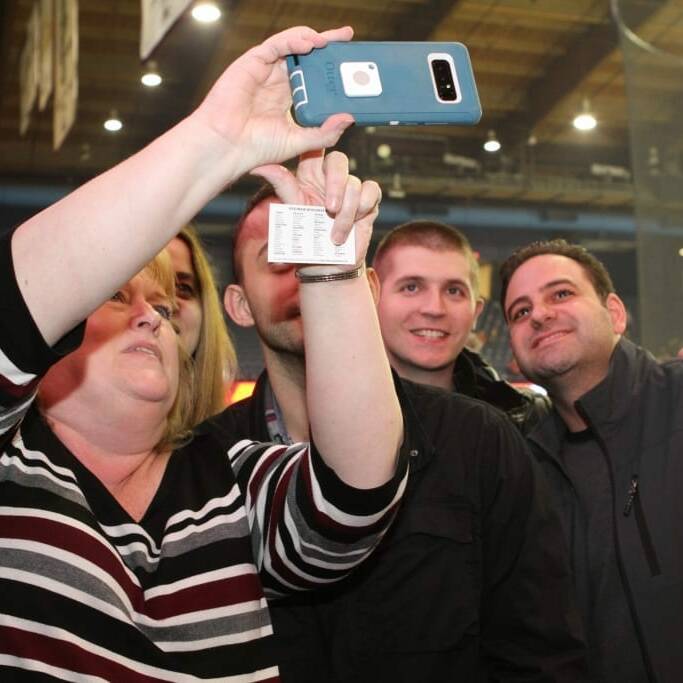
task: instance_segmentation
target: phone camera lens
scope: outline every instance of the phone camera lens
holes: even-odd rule
[[[445,60],[436,59],[431,62],[432,72],[434,76],[437,90],[440,99],[446,101],[455,101],[457,98],[457,94],[454,81],[453,76],[449,62]]]

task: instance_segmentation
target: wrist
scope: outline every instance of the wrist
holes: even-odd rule
[[[211,199],[252,169],[253,165],[249,165],[244,152],[240,154],[240,145],[215,127],[201,106],[176,125],[173,131],[182,138],[183,151],[186,155],[188,150],[192,150],[196,167],[194,174],[197,184],[208,187]]]

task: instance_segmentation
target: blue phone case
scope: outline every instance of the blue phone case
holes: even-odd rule
[[[315,49],[307,55],[290,55],[287,60],[293,99],[293,112],[298,123],[305,126],[319,126],[332,114],[342,112],[352,113],[358,125],[428,125],[449,124],[472,125],[479,121],[482,113],[468,52],[464,44],[451,42],[362,42],[333,42],[321,49]],[[430,61],[437,54],[449,62],[455,74],[456,100],[445,102],[438,96]]]

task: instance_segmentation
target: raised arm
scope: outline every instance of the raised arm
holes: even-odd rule
[[[360,277],[330,282],[300,282],[299,291],[305,338],[307,407],[313,440],[327,463],[344,482],[359,488],[371,488],[385,483],[393,474],[402,434],[402,418],[379,328],[375,306],[364,272]],[[289,203],[324,204],[335,219],[333,235],[338,243],[345,241],[352,226],[356,226],[356,262],[363,265],[381,196],[380,187],[373,181],[362,182],[348,173],[348,159],[342,153],[334,152],[326,157],[313,153],[301,160],[295,177],[281,166],[258,169],[273,185],[282,200]],[[356,266],[307,266],[300,270],[307,277],[353,270]]]
[[[289,113],[291,97],[283,59],[289,53],[303,54],[332,40],[349,40],[353,34],[350,27],[321,33],[300,26],[273,36],[235,61],[218,80],[197,110],[140,152],[85,185],[25,223],[15,232],[12,244],[13,259],[20,290],[46,342],[54,343],[110,296],[113,291],[140,270],[208,201],[248,170],[262,164],[282,161],[308,150],[333,145],[353,119],[347,115],[332,116],[322,127],[305,129],[295,124]]]

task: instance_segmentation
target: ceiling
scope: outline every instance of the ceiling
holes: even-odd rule
[[[187,15],[182,17],[152,55],[165,79],[159,89],[145,89],[139,82],[142,65],[139,59],[140,0],[79,0],[80,57],[77,119],[60,150],[52,150],[52,106],[34,112],[26,135],[19,136],[19,59],[33,0],[3,0],[0,4],[2,73],[0,80],[0,184],[3,188],[24,185],[31,187],[75,185],[128,156],[188,113],[200,100],[222,69],[244,50],[284,27],[304,23],[320,28],[353,24],[357,40],[455,40],[465,43],[470,51],[485,116],[476,127],[355,129],[346,135],[341,145],[354,160],[358,174],[377,178],[393,196],[463,204],[575,208],[607,212],[631,212],[633,203],[632,183],[618,173],[597,176],[590,170],[595,165],[629,169],[628,113],[618,35],[606,0],[236,0],[219,2],[224,14],[216,25],[199,25]],[[633,24],[641,35],[655,35],[680,42],[683,20],[681,0],[645,0],[635,4]],[[570,123],[586,97],[600,124],[595,131],[580,134]],[[123,131],[112,135],[101,126],[111,109],[116,109],[124,123]],[[488,130],[494,130],[504,147],[497,155],[482,151]],[[663,98],[680,90],[680,81],[663,76],[656,95]],[[380,160],[375,151],[381,143],[391,146],[391,157]],[[245,179],[236,189],[247,194],[250,181]]]

